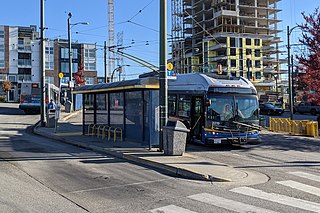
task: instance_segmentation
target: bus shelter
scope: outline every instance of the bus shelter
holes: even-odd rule
[[[73,92],[75,94],[82,94],[83,122],[82,124],[83,134],[88,134],[88,125],[97,124],[106,125],[110,127],[119,128],[122,130],[122,139],[130,141],[139,142],[143,145],[147,145],[151,146],[158,145],[158,125],[159,87],[159,81],[155,78],[143,78],[117,82],[92,85],[87,85],[75,88]]]

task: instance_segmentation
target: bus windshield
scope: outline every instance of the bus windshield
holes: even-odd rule
[[[258,107],[259,109],[258,101],[256,96],[248,95],[225,95],[223,96],[210,96],[208,97],[210,105],[208,107],[208,120],[215,122],[228,121],[237,121],[241,122],[246,121],[258,120]]]

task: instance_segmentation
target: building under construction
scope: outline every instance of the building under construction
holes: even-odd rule
[[[281,75],[280,66],[282,62],[279,58],[278,46],[281,41],[277,34],[281,32],[277,27],[279,21],[276,14],[281,11],[277,7],[277,3],[281,0],[172,0],[172,61],[177,73],[204,72],[217,72],[235,76],[242,76],[251,80],[260,92],[271,90],[278,91],[277,86],[281,89]],[[275,80],[277,80],[278,85],[276,86]]]

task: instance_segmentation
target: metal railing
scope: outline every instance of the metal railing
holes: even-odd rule
[[[24,66],[31,67],[32,63],[33,62],[29,59],[18,59],[18,66]]]
[[[123,141],[123,132],[121,128],[117,127],[111,127],[105,124],[89,124],[88,126],[87,135],[92,136],[97,136],[97,138],[101,137],[103,139],[107,138],[108,142],[111,138],[111,134],[113,133],[113,141],[116,142],[118,137],[120,141]]]

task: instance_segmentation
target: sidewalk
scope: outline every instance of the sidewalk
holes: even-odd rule
[[[235,169],[229,166],[219,162],[202,158],[197,156],[186,153],[182,156],[166,156],[154,149],[150,150],[146,147],[141,146],[141,144],[128,141],[114,142],[110,140],[98,138],[95,136],[86,136],[82,135],[82,124],[80,123],[72,122],[73,118],[80,114],[82,112],[77,112],[69,114],[63,113],[62,112],[56,134],[54,128],[50,128],[35,126],[33,133],[57,140],[80,147],[103,153],[156,169],[170,175],[190,179],[223,182],[234,182],[252,184],[262,183],[268,181],[268,177],[257,172],[251,171],[244,171],[239,169]]]

